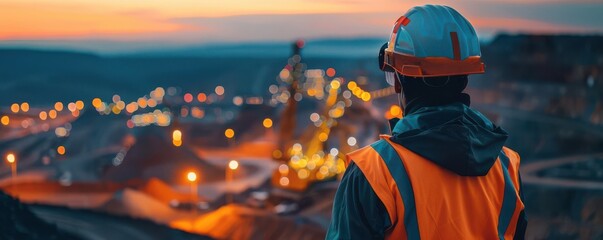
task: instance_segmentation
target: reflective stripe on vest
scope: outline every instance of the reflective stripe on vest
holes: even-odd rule
[[[408,239],[420,239],[419,229],[417,220],[415,199],[411,183],[408,177],[406,169],[402,160],[393,147],[386,140],[380,140],[370,145],[381,157],[385,161],[386,165],[398,187],[398,190],[403,201],[405,211],[403,219]]]
[[[505,234],[510,224],[512,218],[515,212],[516,206],[517,194],[508,170],[508,166],[510,166],[510,160],[502,149],[499,155],[499,160],[503,167],[503,172],[505,180],[504,196],[499,216],[498,225],[498,236],[500,240],[505,240]]]
[[[348,161],[354,161],[386,208],[393,226],[386,233],[387,239],[439,239],[443,238],[456,239],[468,239],[472,238],[485,239],[512,239],[514,234],[517,221],[523,205],[519,197],[517,184],[518,180],[519,156],[507,147],[502,150],[499,157],[486,176],[474,177],[463,177],[440,167],[434,163],[389,140],[389,136],[382,136],[382,139],[369,146],[348,154]]]

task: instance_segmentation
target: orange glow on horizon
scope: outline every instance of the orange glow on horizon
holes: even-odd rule
[[[382,31],[369,31],[375,27],[384,29],[383,38],[397,17],[413,6],[427,4],[449,4],[465,15],[479,31],[483,29],[491,31],[577,32],[600,31],[602,28],[582,26],[577,23],[533,20],[531,16],[503,18],[479,14],[480,10],[468,3],[445,0],[423,0],[408,2],[389,0],[365,1],[327,1],[293,0],[285,2],[277,0],[251,1],[235,0],[209,1],[187,0],[163,1],[146,1],[136,0],[114,1],[72,0],[57,1],[53,0],[4,0],[0,5],[0,40],[12,40],[35,39],[39,40],[62,39],[111,39],[115,40],[166,39],[178,41],[191,40],[184,33],[210,36],[224,34],[230,26],[219,27],[193,24],[194,19],[225,18],[236,16],[258,16],[259,24],[263,24],[268,16],[305,14],[306,16],[314,14],[332,18],[358,19],[363,22],[371,24],[363,27],[367,34],[376,34]],[[479,7],[491,10],[502,4],[515,5],[543,5],[551,2],[542,0],[529,1],[509,0],[497,0],[490,3],[484,3]],[[321,26],[309,25],[308,29],[325,30],[335,36],[346,35],[346,29],[351,26]],[[555,3],[574,3],[568,0],[556,0]],[[243,35],[240,39],[223,39],[225,40],[246,40]]]
[[[16,3],[0,3],[0,39],[30,39],[73,38],[89,36],[108,35],[132,35],[144,33],[155,33],[173,31],[183,28],[181,26],[167,22],[163,22],[150,18],[132,16],[111,11],[107,12],[95,7],[93,3],[75,6],[60,6],[63,4],[41,4],[33,7],[26,4]]]
[[[96,37],[102,36],[139,37],[147,35],[183,30],[191,27],[173,20],[178,18],[199,17],[222,17],[240,15],[267,14],[296,14],[357,12],[360,8],[354,4],[349,6],[334,2],[310,2],[302,0],[296,0],[290,1],[285,4],[278,0],[254,1],[229,0],[217,1],[198,1],[194,0],[164,1],[110,1],[100,2],[89,0],[67,0],[60,3],[49,0],[35,0],[26,2],[15,0],[8,0],[0,4],[0,40],[17,39],[42,39]]]

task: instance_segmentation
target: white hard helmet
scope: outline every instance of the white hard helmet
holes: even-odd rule
[[[397,20],[394,26],[389,42],[382,47],[379,56],[380,68],[388,73],[388,82],[392,81],[395,72],[406,76],[417,77],[429,77],[463,75],[484,73],[485,68],[481,58],[480,46],[477,35],[472,25],[460,13],[448,6],[434,5],[426,5],[412,8]]]

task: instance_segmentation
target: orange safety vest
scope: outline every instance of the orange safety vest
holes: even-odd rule
[[[462,176],[443,168],[400,145],[389,140],[390,136],[382,135],[380,140],[371,145],[355,151],[347,155],[347,164],[353,161],[363,173],[374,191],[384,205],[389,215],[392,225],[385,234],[387,239],[513,239],[520,212],[525,208],[519,196],[520,181],[518,172],[520,161],[519,155],[511,149],[504,147],[495,163],[485,176]]]

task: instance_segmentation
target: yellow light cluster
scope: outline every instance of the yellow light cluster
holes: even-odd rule
[[[367,102],[371,100],[371,95],[369,92],[365,91],[358,86],[356,82],[352,81],[350,81],[347,86],[350,91],[351,91],[353,95],[362,100],[366,102]]]
[[[306,80],[301,86],[303,90],[300,91],[300,93],[304,93],[308,96],[313,97],[318,100],[323,100],[327,95],[327,93],[336,92],[340,88],[342,79],[338,78],[331,80],[325,79],[325,71],[321,69],[310,69],[306,71]]]
[[[150,99],[145,96],[141,97],[134,101],[127,104],[123,101],[119,95],[114,95],[111,99],[111,103],[104,102],[99,98],[95,98],[91,101],[93,106],[99,113],[106,114],[120,114],[124,109],[127,114],[132,114],[141,109],[148,108],[153,108],[157,106],[157,104],[162,103],[165,95],[165,91],[163,87],[158,87],[153,90],[149,93]],[[79,108],[79,104],[80,103],[76,102],[76,108]],[[83,101],[81,105],[83,108]]]
[[[171,113],[166,111],[167,112],[163,112],[158,109],[150,113],[148,113],[133,115],[131,119],[135,126],[141,127],[142,126],[147,126],[153,124],[160,126],[169,126],[171,122]]]
[[[111,114],[109,113],[119,114],[125,110],[128,114],[132,114],[140,109],[143,109],[147,107],[154,107],[157,105],[157,101],[154,99],[147,99],[144,97],[140,98],[136,101],[126,104],[124,101],[120,100],[119,96],[115,95],[113,99],[115,102],[107,104],[98,98],[93,99],[92,104],[98,112],[105,114]]]
[[[340,158],[338,150],[334,148],[329,154],[325,154],[324,152],[320,151],[309,156],[303,153],[303,149],[301,144],[297,143],[290,149],[291,157],[287,164],[283,164],[279,166],[278,171],[281,176],[279,180],[280,185],[285,186],[289,185],[290,179],[286,176],[290,176],[290,172],[293,171],[294,177],[300,180],[306,181],[321,180],[332,177],[345,171],[345,165],[343,159]]]

